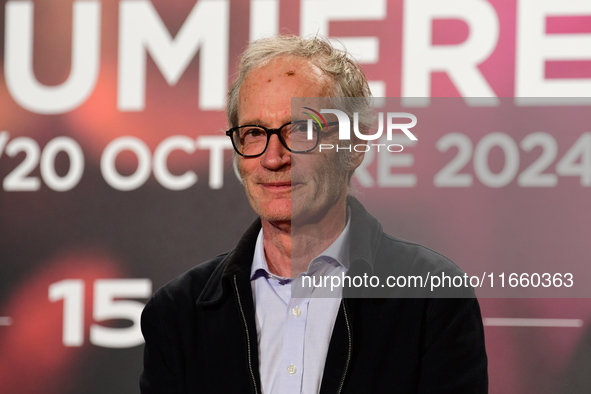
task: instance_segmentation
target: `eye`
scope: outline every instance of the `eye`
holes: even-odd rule
[[[266,136],[266,134],[264,130],[260,128],[256,127],[245,127],[240,130],[241,138],[246,139],[244,138],[249,139],[262,137]]]
[[[292,123],[291,127],[290,128],[290,132],[295,134],[296,133],[303,133],[307,132],[307,124],[304,122],[298,122],[296,123]]]
[[[291,124],[290,131],[293,134],[307,134],[308,130],[308,122],[306,121],[299,121]],[[313,122],[312,123],[312,129],[314,133],[320,132],[320,128],[317,123]]]

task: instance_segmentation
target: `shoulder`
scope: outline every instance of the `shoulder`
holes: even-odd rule
[[[375,257],[373,268],[374,275],[392,281],[397,285],[384,291],[393,296],[399,296],[417,298],[474,298],[474,291],[464,271],[455,263],[445,256],[425,246],[398,238],[382,233]]]
[[[444,272],[451,275],[463,275],[464,273],[458,265],[445,256],[427,247],[417,243],[394,237],[385,233],[382,233],[377,255],[377,260],[382,263],[393,264],[403,271],[420,272],[424,272],[428,271],[434,273]]]
[[[223,261],[230,252],[226,252],[196,266],[172,280],[156,291],[150,300],[149,304],[158,309],[183,309],[189,304],[194,304],[197,300],[215,273],[223,269]]]

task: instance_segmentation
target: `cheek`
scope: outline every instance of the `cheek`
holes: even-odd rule
[[[342,188],[342,185],[346,183],[346,174],[341,170],[341,166],[339,159],[336,155],[328,155],[323,157],[317,168],[316,177],[317,188],[325,195],[333,194],[338,194]]]
[[[252,159],[248,160],[240,156],[236,156],[238,157],[235,160],[235,168],[242,179],[243,181],[249,178],[251,173],[253,172],[254,164]]]

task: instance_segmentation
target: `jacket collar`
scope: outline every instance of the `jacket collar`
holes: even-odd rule
[[[371,215],[356,198],[348,195],[347,202],[351,210],[350,249],[350,259],[351,265],[349,271],[349,275],[353,275],[358,271],[372,273],[382,233],[382,227],[378,220]]]
[[[246,231],[235,248],[228,253],[217,266],[206,284],[197,301],[198,305],[206,306],[214,304],[223,297],[230,287],[234,276],[242,283],[249,280],[251,266],[258,234],[261,228],[261,221],[258,217]],[[371,274],[379,245],[382,228],[380,223],[366,211],[362,204],[355,197],[347,196],[347,203],[351,210],[350,247],[350,262],[349,275],[359,275],[365,273]]]
[[[239,241],[236,247],[225,256],[217,266],[207,282],[197,301],[198,305],[206,306],[214,304],[218,301],[223,298],[224,291],[228,291],[235,275],[239,283],[243,283],[245,279],[248,281],[257,238],[259,232],[261,228],[261,221],[258,217],[247,230]]]

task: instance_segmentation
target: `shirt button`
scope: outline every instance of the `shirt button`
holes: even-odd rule
[[[293,365],[291,365],[287,367],[287,372],[292,375],[293,375],[297,372],[297,368]]]
[[[295,317],[299,317],[301,315],[301,311],[299,307],[298,308],[297,306],[292,309],[292,313]]]

